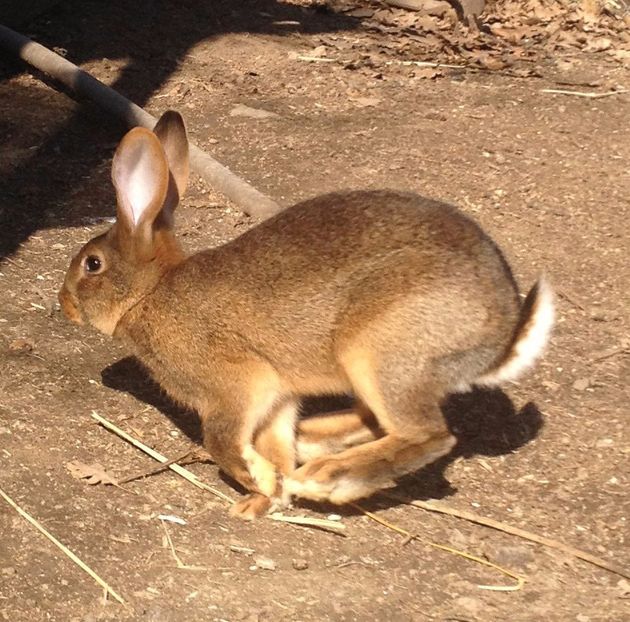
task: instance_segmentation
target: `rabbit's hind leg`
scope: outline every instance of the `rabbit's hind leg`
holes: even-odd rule
[[[313,416],[299,423],[296,430],[296,419],[298,404],[292,400],[287,400],[263,424],[255,434],[254,448],[258,454],[275,466],[282,477],[277,479],[275,494],[272,497],[254,492],[232,506],[230,513],[246,520],[252,520],[278,508],[287,506],[290,502],[290,496],[283,486],[284,478],[289,477],[296,467],[296,460],[300,463],[326,454],[340,452],[355,445],[373,440],[382,435],[374,416],[364,408],[359,408],[354,411],[343,411]],[[256,467],[250,464],[250,471],[256,473]]]
[[[298,464],[303,464],[308,461],[329,454],[339,453],[351,447],[372,441],[383,436],[383,432],[373,414],[358,402],[352,410],[337,411],[318,414],[300,420],[297,427],[296,442],[297,460]]]
[[[285,489],[292,494],[315,500],[326,500],[340,504],[364,497],[391,484],[397,478],[421,468],[449,452],[456,442],[449,432],[439,406],[445,390],[437,379],[429,360],[402,361],[395,353],[389,360],[381,355],[378,367],[371,364],[372,358],[367,351],[355,351],[353,357],[347,357],[345,368],[355,392],[373,413],[386,434],[381,438],[346,450],[338,454],[319,457],[308,462],[294,472],[290,479],[285,480]]]

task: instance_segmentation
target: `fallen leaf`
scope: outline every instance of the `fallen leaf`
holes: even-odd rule
[[[414,77],[422,79],[432,79],[443,76],[443,72],[436,68],[427,67],[415,69],[413,73]]]
[[[535,34],[535,30],[527,26],[515,27],[506,27],[499,25],[492,25],[490,28],[493,34],[513,44],[519,44],[523,39],[532,38]]]
[[[499,70],[503,69],[508,65],[504,61],[497,57],[491,55],[487,53],[479,53],[477,52],[472,55],[475,61],[480,65],[486,69],[491,70]]]
[[[521,68],[516,68],[512,70],[510,75],[517,77],[523,78],[528,77],[540,77],[541,73],[537,69],[529,67],[519,67]]]
[[[28,353],[33,351],[34,347],[34,343],[31,339],[25,338],[17,338],[9,344],[8,348],[11,352],[18,353]]]
[[[93,485],[100,484],[98,483],[115,485],[117,480],[106,471],[104,470],[103,466],[97,463],[90,465],[85,464],[79,461],[72,461],[65,464],[72,476],[77,479],[86,479],[88,484]]]
[[[534,3],[529,3],[534,5],[532,13],[535,17],[541,21],[548,21],[555,17],[560,15],[566,9],[563,7],[555,6],[551,3],[547,3],[543,4],[540,0]]]
[[[598,52],[608,50],[612,45],[611,39],[603,37],[597,37],[589,41],[585,47],[585,51],[594,52]]]
[[[360,97],[353,100],[359,107],[374,107],[381,103],[381,99],[374,97]]]

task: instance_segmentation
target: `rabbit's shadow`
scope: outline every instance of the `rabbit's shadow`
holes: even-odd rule
[[[468,393],[450,395],[442,405],[442,411],[452,432],[458,441],[454,449],[446,456],[415,473],[400,480],[400,489],[403,494],[419,499],[443,498],[456,492],[445,477],[445,468],[459,457],[494,456],[509,454],[537,437],[543,425],[543,417],[536,405],[530,402],[517,411],[509,397],[499,389],[490,390],[477,388]],[[105,386],[128,393],[141,401],[153,406],[169,418],[192,442],[201,443],[202,438],[200,422],[196,414],[174,403],[151,378],[144,366],[135,357],[126,357],[102,370],[102,379]],[[348,408],[351,403],[349,397],[324,397],[304,400],[303,416],[307,417],[319,413]]]

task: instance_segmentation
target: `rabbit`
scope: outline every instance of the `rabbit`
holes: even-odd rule
[[[153,130],[134,128],[124,136],[113,157],[112,176],[117,198],[117,221],[108,231],[88,242],[72,260],[58,297],[69,320],[90,325],[124,343],[147,367],[171,398],[197,411],[201,419],[204,445],[221,468],[250,493],[230,511],[248,520],[289,502],[292,496],[341,504],[369,495],[448,453],[455,443],[439,407],[446,394],[512,380],[536,361],[548,341],[554,320],[554,297],[548,281],[541,276],[522,302],[511,270],[498,247],[471,218],[446,203],[399,191],[346,191],[322,195],[293,205],[222,246],[185,256],[175,236],[173,213],[189,179],[188,142],[182,116],[168,110]],[[350,394],[355,400],[354,410],[297,422],[301,398],[317,394]]]

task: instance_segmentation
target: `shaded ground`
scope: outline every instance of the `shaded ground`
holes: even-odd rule
[[[269,1],[197,3],[149,3],[142,19],[119,3],[69,3],[32,26],[40,41],[68,50],[68,57],[157,114],[171,106],[183,111],[193,140],[286,206],[299,198],[342,187],[402,187],[454,202],[479,220],[502,246],[524,288],[544,269],[558,289],[559,320],[548,356],[532,375],[499,391],[451,398],[444,409],[459,442],[453,456],[403,482],[400,493],[417,498],[432,498],[556,538],[628,567],[628,338],[630,275],[628,267],[630,199],[630,95],[591,99],[542,93],[543,88],[606,91],[630,86],[627,68],[609,53],[537,48],[526,74],[517,62],[492,72],[469,60],[466,69],[440,68],[437,75],[399,61],[425,60],[396,23],[379,32],[356,17]],[[365,503],[382,518],[432,541],[465,550],[527,576],[526,586],[516,592],[485,591],[477,586],[512,584],[498,572],[416,541],[403,545],[401,537],[354,511],[315,507],[296,509],[313,517],[342,513],[348,537],[268,521],[246,524],[229,518],[224,504],[169,473],[118,488],[85,485],[69,476],[67,461],[97,462],[118,477],[153,467],[149,459],[93,423],[89,414],[94,409],[169,457],[182,453],[199,437],[195,417],[171,407],[118,346],[98,335],[68,324],[55,307],[55,297],[71,254],[113,215],[113,193],[108,181],[110,158],[123,129],[19,71],[4,66],[0,103],[2,193],[0,197],[0,487],[100,573],[128,602],[129,608],[102,602],[100,589],[10,508],[0,501],[0,620],[114,620],[522,620],[621,621],[628,613],[629,584],[620,577],[538,546],[458,520],[391,503]],[[179,228],[190,251],[223,242],[254,224],[196,179],[179,213]],[[177,569],[158,514],[176,514],[188,523],[166,525],[180,559],[198,570]],[[212,464],[189,467],[205,481],[237,497]],[[238,103],[277,113],[267,121],[229,115]],[[340,62],[304,61],[313,56],[336,58]]]

